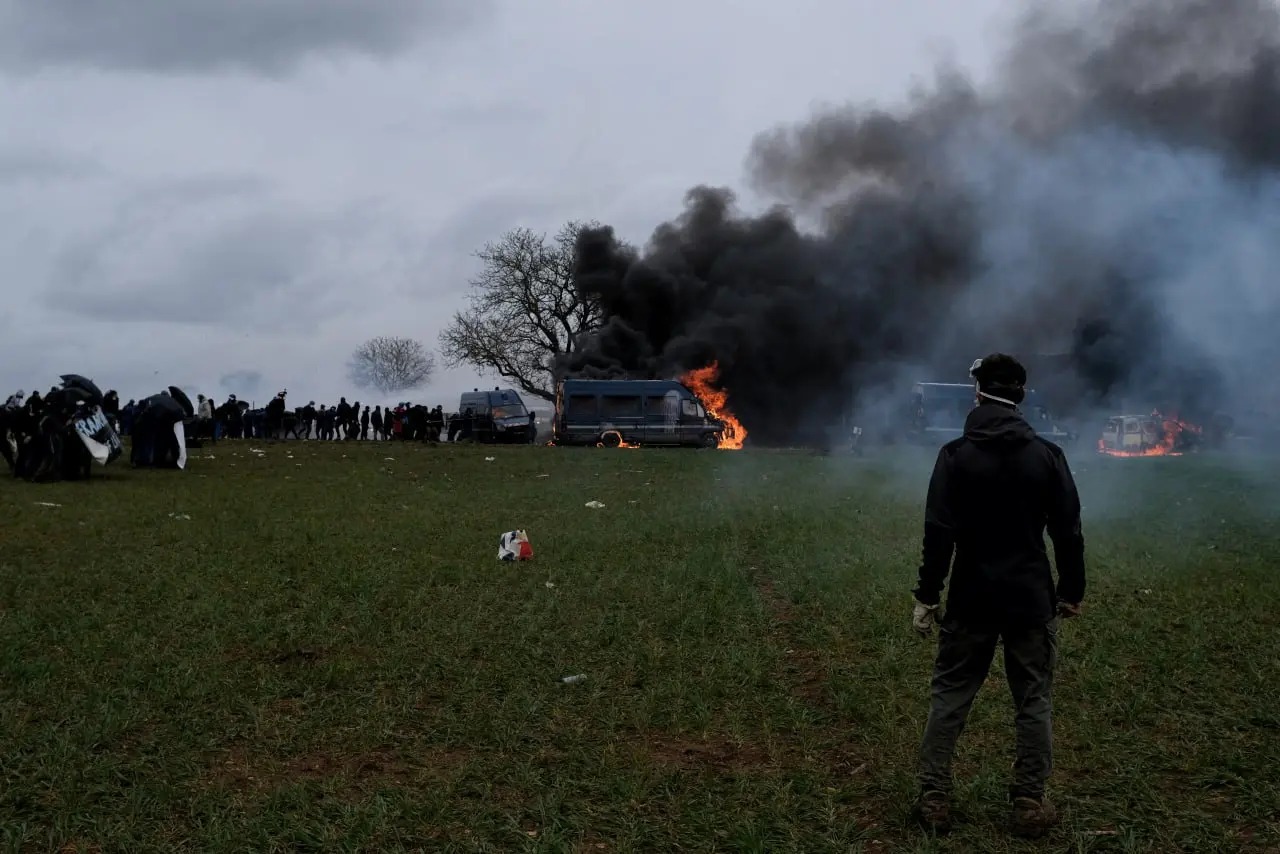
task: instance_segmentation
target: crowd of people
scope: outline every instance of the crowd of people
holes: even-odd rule
[[[365,440],[461,441],[471,437],[474,425],[471,413],[446,413],[440,404],[432,408],[406,401],[391,405],[363,405],[358,401],[349,403],[343,396],[335,406],[309,401],[305,406],[289,407],[286,390],[280,392],[264,407],[255,408],[233,394],[220,404],[202,394],[197,396],[192,417],[187,420],[187,432],[191,439],[216,441],[225,438],[263,439]],[[121,405],[117,391],[109,390],[103,396],[102,409],[108,420],[121,436],[132,435],[144,402],[132,399]],[[33,415],[43,409],[43,400],[38,391],[28,397],[20,390],[9,398],[5,409],[23,410]]]
[[[443,407],[401,402],[393,406],[367,405],[341,398],[337,404],[319,404],[311,400],[305,406],[289,407],[286,390],[279,393],[264,407],[255,408],[233,395],[220,404],[199,394],[192,430],[194,437],[216,440],[226,438],[343,440],[356,441],[395,440],[452,441],[468,437],[471,431],[465,416],[446,414]],[[128,434],[128,404],[121,413],[121,430]]]

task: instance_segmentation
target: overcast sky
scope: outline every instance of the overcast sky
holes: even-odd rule
[[[744,157],[754,133],[808,116],[821,103],[898,101],[943,58],[983,77],[1011,6],[1001,0],[696,0],[104,0],[0,0],[0,265],[6,306],[0,313],[0,389],[48,389],[62,372],[85,373],[128,399],[174,384],[222,399],[229,391],[260,402],[286,386],[292,403],[365,397],[347,383],[345,363],[357,343],[376,334],[413,336],[435,349],[439,330],[463,303],[477,247],[517,225],[552,233],[568,219],[599,219],[637,243],[679,210],[685,190],[701,182],[740,188]],[[413,400],[456,406],[458,391],[498,381],[458,370],[443,372]]]

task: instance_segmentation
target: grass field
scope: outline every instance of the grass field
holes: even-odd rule
[[[1244,472],[1212,458],[1074,461],[1086,509],[1090,590],[1084,618],[1064,625],[1057,693],[1055,797],[1065,821],[1047,845],[1023,845],[1006,836],[1005,784],[1012,757],[1011,710],[998,663],[962,741],[957,769],[960,824],[950,839],[933,841],[909,825],[914,756],[926,712],[932,646],[908,628],[930,453],[875,460],[774,453],[226,442],[194,452],[188,472],[134,471],[119,463],[91,482],[39,485],[0,479],[0,849],[30,851],[862,851],[1280,851],[1280,585],[1274,462]],[[495,560],[500,533],[527,528],[536,559],[516,566]]]

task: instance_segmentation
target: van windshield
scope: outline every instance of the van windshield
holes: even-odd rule
[[[521,404],[509,404],[507,405],[495,406],[492,411],[492,417],[496,419],[512,417],[527,417],[528,413],[527,409]]]

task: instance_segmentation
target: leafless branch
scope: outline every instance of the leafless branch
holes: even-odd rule
[[[429,381],[435,369],[435,356],[420,342],[409,338],[381,336],[368,340],[357,348],[348,364],[350,380],[360,388],[371,388],[383,393],[392,393],[420,387]]]

